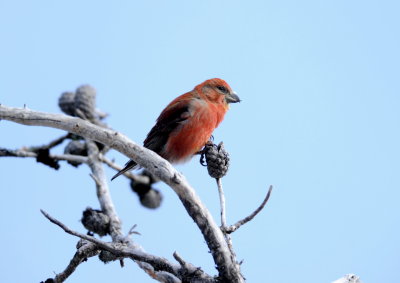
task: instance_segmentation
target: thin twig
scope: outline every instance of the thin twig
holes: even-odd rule
[[[175,251],[173,254],[173,258],[174,257],[176,261],[178,261],[181,266],[187,266],[187,262]]]
[[[45,210],[40,210],[43,215],[51,222],[58,226],[69,234],[88,241],[94,244],[99,248],[109,251],[117,257],[127,258],[147,264],[147,268],[146,272],[152,275],[154,279],[165,282],[162,278],[169,277],[177,279],[177,278],[181,278],[181,274],[189,274],[199,270],[198,268],[192,268],[193,264],[187,263],[187,270],[183,267],[168,261],[167,259],[149,254],[132,246],[130,242],[120,243],[108,243],[91,236],[74,231],[58,220],[49,215]],[[205,280],[199,282],[214,282],[212,277],[200,270],[200,277]],[[179,282],[179,280],[169,281],[172,282]],[[165,274],[166,271],[169,274]],[[197,277],[199,274],[196,274]]]
[[[35,158],[39,155],[37,153],[29,150],[21,150],[23,149],[12,150],[4,148],[0,148],[0,157],[26,157]],[[87,163],[88,159],[84,156],[68,154],[51,154],[50,153],[49,158],[57,160],[67,161],[81,163]]]
[[[178,261],[180,265],[185,272],[183,275],[183,278],[187,278],[187,279],[191,278],[195,278],[194,282],[209,283],[213,282],[211,283],[219,282],[213,278],[206,276],[204,276],[204,273],[201,268],[197,267],[186,261],[175,251],[173,254],[173,258],[174,257],[176,261]],[[185,282],[187,281],[182,280]]]
[[[55,283],[59,283],[63,282],[75,271],[78,266],[88,258],[91,257],[98,255],[100,251],[96,245],[96,244],[89,242],[85,241],[85,244],[80,247],[76,252],[74,256],[71,260],[69,264],[64,271],[60,273],[55,276],[54,281]]]
[[[128,236],[130,236],[134,234],[139,235],[141,235],[140,232],[135,231],[135,230],[137,226],[137,224],[134,224],[129,231],[127,235]]]
[[[21,150],[17,149],[17,150],[8,149],[4,148],[0,148],[0,157],[32,157],[36,158],[37,157],[37,153],[29,151]]]
[[[176,268],[177,266],[170,263],[165,259],[144,253],[144,252],[135,250],[131,247],[129,247],[125,244],[119,243],[108,243],[98,239],[92,236],[83,234],[78,232],[71,229],[61,222],[51,216],[46,212],[44,210],[40,210],[41,212],[47,219],[61,228],[67,233],[69,234],[91,242],[95,244],[99,247],[108,251],[112,253],[118,257],[128,257],[136,260],[158,265],[166,265],[166,270],[173,272],[176,272]]]
[[[221,212],[220,211],[221,221],[221,225],[222,229],[225,229],[227,226],[226,217],[225,198],[223,190],[221,178],[216,178],[216,180],[218,188],[220,202],[220,206]]]
[[[221,229],[224,234],[225,239],[231,252],[232,258],[232,260],[234,260],[236,256],[235,252],[234,252],[232,240],[229,234],[224,231],[227,229],[226,214],[225,197],[223,189],[222,182],[221,178],[216,178],[217,185],[218,189],[220,202],[221,216]]]
[[[108,250],[111,252],[113,251],[109,249],[109,244],[98,239],[88,235],[82,234],[71,229],[64,224],[58,220],[49,215],[48,213],[41,209],[41,213],[51,222],[55,224],[61,228],[67,233],[71,235],[79,237],[79,238],[87,240],[97,245],[101,248]]]
[[[92,173],[91,175],[95,182],[96,186],[97,196],[102,210],[110,219],[110,233],[112,238],[114,242],[118,242],[123,235],[122,231],[121,222],[117,214],[110,194],[104,169],[98,157],[99,151],[96,145],[93,141],[86,139],[87,148],[88,152],[88,164],[91,169]]]
[[[70,138],[71,134],[69,133],[68,133],[50,142],[49,144],[40,146],[35,146],[29,147],[29,151],[37,151],[43,149],[50,149],[62,143],[65,139]]]
[[[17,150],[2,148],[0,146],[0,157],[25,157],[36,158],[38,154],[30,149],[15,149]],[[50,154],[49,157],[53,159],[63,161],[67,161],[81,163],[88,163],[88,157],[84,156],[69,154]],[[140,175],[134,174],[130,172],[127,172],[123,174],[128,178],[134,181],[142,183],[150,183],[150,176]],[[117,171],[121,170],[123,168],[101,154],[99,158],[100,160],[111,168]]]
[[[259,207],[251,214],[243,219],[239,221],[233,225],[229,226],[224,229],[226,233],[232,233],[242,226],[243,225],[250,221],[264,208],[270,197],[272,190],[272,185],[271,185],[265,198]]]

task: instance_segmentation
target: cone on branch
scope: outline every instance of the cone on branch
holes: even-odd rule
[[[83,212],[83,215],[81,221],[84,227],[90,231],[99,235],[102,236],[109,234],[110,230],[110,218],[104,213],[100,210],[96,210],[89,207]]]
[[[85,156],[87,156],[87,151],[86,144],[78,140],[71,140],[66,146],[64,150],[64,153],[67,154]],[[72,161],[68,161],[68,163],[75,167],[77,167],[82,163]]]
[[[72,116],[76,116],[75,109],[75,93],[71,92],[65,92],[63,93],[62,93],[59,99],[58,104],[61,110],[66,114]]]
[[[106,117],[107,114],[96,109],[96,90],[92,86],[88,85],[83,85],[78,87],[75,92],[63,92],[59,98],[58,103],[59,107],[64,113],[68,115],[82,118],[88,120],[92,122],[96,122]]]
[[[216,145],[209,141],[205,146],[202,152],[200,162],[203,166],[207,166],[208,174],[213,178],[221,178],[226,175],[229,168],[230,162],[229,153],[226,151],[222,142]],[[203,162],[205,157],[206,164]]]
[[[110,252],[106,250],[102,250],[99,255],[99,258],[102,262],[106,264],[119,259],[120,258],[116,256]]]
[[[152,185],[155,181],[151,174],[147,173],[147,171],[143,171],[142,174],[149,177],[150,179],[149,183],[145,183],[132,180],[130,184],[132,191],[136,193],[137,194],[142,205],[148,208],[154,209],[158,208],[161,204],[163,196],[162,196],[161,192],[156,189],[153,188]]]
[[[98,120],[97,119],[95,107],[96,101],[96,90],[92,87],[89,85],[83,85],[79,87],[78,87],[75,93],[75,105],[76,113],[78,117],[92,121]]]

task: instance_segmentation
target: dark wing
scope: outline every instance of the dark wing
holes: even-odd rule
[[[150,149],[159,154],[160,154],[164,146],[167,142],[170,135],[181,123],[190,117],[189,104],[187,100],[183,100],[175,104],[170,105],[163,111],[157,120],[155,126],[151,129],[146,138],[144,142],[144,147]]]
[[[159,154],[168,140],[170,133],[174,131],[178,127],[180,123],[187,119],[190,115],[187,100],[183,100],[179,102],[173,101],[160,115],[157,120],[156,124],[151,130],[148,134],[143,146]],[[111,178],[111,181],[126,172],[132,169],[137,165],[135,161],[129,160],[125,165],[123,169],[121,170]]]

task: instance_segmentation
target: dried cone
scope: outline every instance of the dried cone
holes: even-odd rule
[[[77,116],[78,116],[84,119],[89,119],[87,120],[93,121],[97,119],[95,110],[96,94],[96,90],[92,87],[89,85],[84,85],[77,88],[75,96],[75,108],[76,106]]]
[[[150,183],[146,183],[131,181],[130,185],[133,192],[134,191],[139,197],[139,199],[142,205],[148,208],[154,209],[159,207],[161,204],[163,196],[162,195],[159,191],[153,188],[152,187],[152,183],[154,182],[153,178],[147,174],[145,170],[142,174],[146,175],[150,177]]]
[[[66,114],[71,116],[75,116],[75,93],[71,92],[66,92],[62,93],[59,99],[58,104],[61,110]]]
[[[161,193],[157,190],[152,188],[146,194],[140,195],[140,201],[142,205],[148,208],[155,209],[159,207],[161,205],[162,197]]]
[[[230,160],[228,152],[224,148],[222,141],[218,146],[214,144],[210,143],[206,144],[204,151],[205,158],[207,163],[207,167],[209,175],[213,178],[221,178],[226,175],[230,164]]]
[[[81,221],[85,228],[92,232],[102,236],[109,234],[110,225],[110,221],[109,217],[100,210],[95,210],[89,207],[83,212],[83,216],[81,220]]]
[[[87,156],[87,153],[86,144],[77,140],[71,140],[67,145],[64,150],[64,153],[67,154],[78,155],[83,156]],[[72,161],[68,161],[68,163],[76,167],[79,165],[80,165],[80,163]]]
[[[106,264],[108,263],[119,259],[120,258],[116,256],[110,252],[106,250],[102,250],[99,255],[99,259],[104,263]]]

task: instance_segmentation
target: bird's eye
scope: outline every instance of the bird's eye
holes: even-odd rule
[[[226,87],[222,86],[217,86],[217,89],[224,93],[228,93],[228,91]]]

